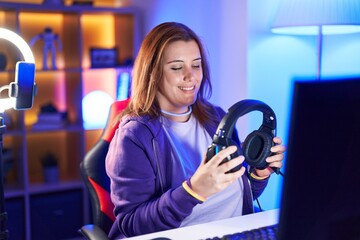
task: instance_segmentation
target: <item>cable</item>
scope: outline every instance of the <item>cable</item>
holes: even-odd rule
[[[257,197],[256,199],[255,199],[258,205],[260,213],[261,212],[263,212],[263,210]]]
[[[252,184],[252,179],[248,171],[246,171],[246,173],[250,182],[250,189],[252,193],[252,195],[254,195],[253,192],[253,190],[251,186]],[[259,201],[258,197],[255,198],[257,204],[259,208],[259,211],[262,212],[263,212],[263,210]],[[280,169],[275,173],[282,176],[283,177],[285,177],[283,173],[280,170]]]

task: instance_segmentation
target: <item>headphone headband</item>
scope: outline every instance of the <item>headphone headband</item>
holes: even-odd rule
[[[276,117],[274,111],[262,101],[248,99],[238,102],[228,109],[228,113],[224,116],[219,125],[213,138],[213,142],[209,147],[206,156],[206,161],[208,161],[222,149],[223,149],[231,145],[237,144],[232,139],[234,128],[238,118],[252,111],[261,111],[263,114],[263,120],[262,124],[258,130],[254,131],[247,136],[241,147],[239,145],[237,152],[233,154],[221,163],[228,161],[233,158],[240,155],[244,155],[246,163],[253,167],[256,167],[263,170],[268,164],[265,159],[272,154],[270,149],[274,145],[273,138],[275,136],[276,122]],[[239,170],[241,165],[229,171],[232,172]]]
[[[263,121],[261,126],[259,129],[269,128],[273,132],[276,128],[276,117],[274,112],[268,105],[263,102],[258,100],[247,99],[238,102],[229,108],[228,113],[224,116],[219,125],[216,131],[217,137],[224,138],[231,138],[233,133],[234,128],[238,118],[250,112],[255,110],[263,112]]]

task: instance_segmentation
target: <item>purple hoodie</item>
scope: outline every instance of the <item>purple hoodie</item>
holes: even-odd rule
[[[158,119],[147,116],[141,117],[130,117],[123,119],[111,142],[106,160],[106,170],[111,180],[111,198],[115,206],[114,212],[116,219],[109,233],[109,239],[117,239],[171,229],[179,227],[183,219],[191,214],[193,208],[202,202],[188,194],[181,184],[185,179],[175,179],[176,183],[172,182],[172,168],[171,145]],[[258,180],[251,178],[251,191],[247,173],[242,176],[244,184],[243,214],[253,213],[253,199],[259,196],[267,185],[268,180]],[[226,113],[218,107],[213,109],[218,113],[218,124]],[[215,133],[216,127],[205,125],[203,126],[212,137]],[[234,140],[239,143],[236,131],[234,131]],[[177,188],[170,188],[171,185],[177,185]]]

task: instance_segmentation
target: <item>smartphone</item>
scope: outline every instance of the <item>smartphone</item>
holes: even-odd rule
[[[33,63],[29,63],[21,61],[20,61],[16,63],[15,78],[15,83],[17,91],[16,92],[16,98],[15,109],[18,110],[24,110],[32,108],[35,92],[35,84],[34,80],[35,76],[35,64]]]

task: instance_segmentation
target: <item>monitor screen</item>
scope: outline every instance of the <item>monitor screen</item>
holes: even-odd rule
[[[286,157],[285,176],[283,187],[279,224],[280,239],[327,239],[360,239],[360,120],[360,77],[358,78],[336,79],[317,81],[295,81],[293,95]]]

